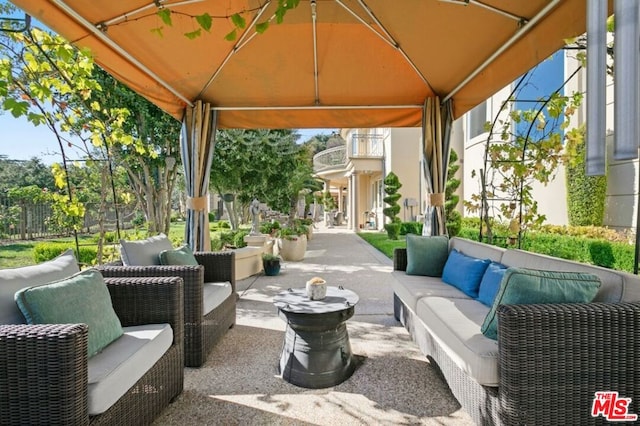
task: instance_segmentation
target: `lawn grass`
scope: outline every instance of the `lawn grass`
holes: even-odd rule
[[[33,248],[37,242],[33,241],[26,242],[12,243],[4,245],[0,245],[0,269],[9,268],[35,264],[33,257]]]
[[[37,263],[34,258],[34,247],[38,244],[45,242],[60,243],[71,243],[75,248],[75,240],[73,236],[68,237],[63,237],[47,239],[22,241],[20,240],[0,244],[0,269],[12,268],[17,267],[33,265]],[[184,235],[185,221],[171,223],[168,237],[173,243],[184,242]],[[121,231],[121,237],[124,239],[132,239],[130,234],[141,233],[135,238],[145,238],[146,231],[138,231],[130,229]],[[90,245],[95,244],[95,235],[78,235],[80,245]],[[211,231],[212,239],[219,231]]]
[[[357,234],[371,245],[391,259],[393,258],[393,252],[396,247],[406,248],[406,240],[404,236],[400,236],[400,239],[396,240],[389,240],[386,232],[381,233],[367,232],[361,232]]]

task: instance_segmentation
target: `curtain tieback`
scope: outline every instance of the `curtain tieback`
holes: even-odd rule
[[[204,196],[200,197],[187,197],[186,204],[187,209],[199,211],[203,211],[206,210],[207,200],[208,197]]]
[[[444,206],[445,202],[445,193],[434,193],[430,194],[430,205],[435,207],[436,206]]]

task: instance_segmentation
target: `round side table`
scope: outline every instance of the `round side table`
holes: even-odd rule
[[[355,367],[345,322],[353,316],[355,307],[360,298],[352,291],[337,287],[328,286],[327,295],[323,300],[309,300],[305,288],[285,290],[274,297],[274,305],[279,309],[279,315],[287,324],[284,344],[278,368],[283,379],[295,385],[313,389],[330,387],[338,384],[349,378],[354,371]]]

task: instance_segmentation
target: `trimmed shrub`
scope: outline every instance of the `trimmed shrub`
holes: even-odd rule
[[[418,235],[422,235],[423,223],[411,221],[407,222],[402,222],[401,224],[400,231],[400,235],[413,234]]]
[[[382,199],[389,206],[383,209],[383,214],[389,218],[391,222],[384,225],[384,227],[388,234],[389,239],[398,239],[401,221],[399,217],[397,216],[401,209],[401,208],[397,201],[401,198],[401,194],[398,191],[402,186],[397,175],[391,172],[384,178],[384,191],[388,195]]]
[[[73,249],[75,255],[80,264],[90,265],[95,264],[97,256],[97,247],[93,246],[84,246],[80,247],[80,253],[77,252],[74,244],[70,242],[64,243],[43,242],[35,245],[33,250],[34,262],[39,263],[50,260],[58,256],[66,250],[69,249]]]

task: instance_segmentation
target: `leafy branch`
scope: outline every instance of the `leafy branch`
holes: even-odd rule
[[[244,15],[255,12],[262,9],[263,5],[257,8],[247,9],[230,15],[220,16],[212,15],[207,12],[199,15],[192,15],[170,9],[165,7],[161,8],[155,13],[166,27],[172,27],[173,23],[172,14],[181,15],[189,17],[195,21],[197,28],[193,31],[184,33],[184,36],[192,40],[201,36],[203,31],[210,32],[214,19],[226,20],[231,22],[233,29],[224,36],[225,40],[230,41],[236,41],[239,31],[246,29],[247,23]],[[273,15],[269,18],[255,24],[255,29],[258,34],[264,33],[269,27],[272,20],[275,19],[277,24],[282,23],[287,12],[297,7],[300,0],[278,0],[276,9]],[[160,26],[150,30],[162,38],[164,26]]]

